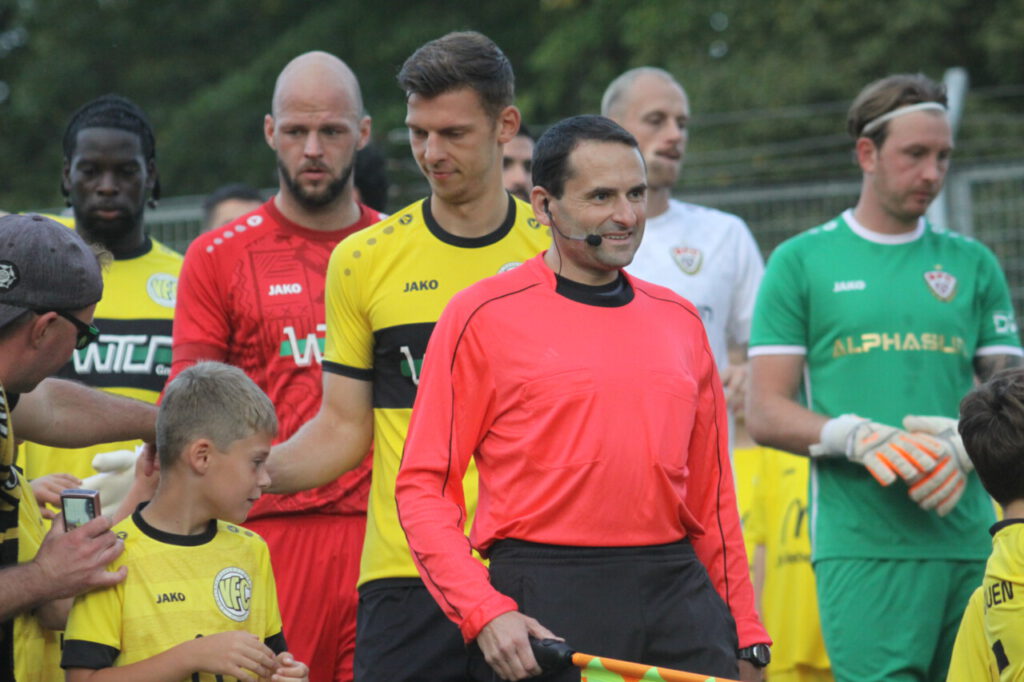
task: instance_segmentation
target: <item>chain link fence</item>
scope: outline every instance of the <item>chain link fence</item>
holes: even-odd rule
[[[994,250],[1006,273],[1018,318],[1024,320],[1024,161],[952,169],[948,177],[943,199],[947,202],[948,227],[973,236]],[[860,178],[840,180],[681,192],[685,200],[718,208],[738,215],[746,220],[766,258],[777,245],[790,236],[826,221],[855,204],[860,188]],[[183,253],[200,229],[202,197],[179,197],[164,201],[158,209],[147,211],[147,223],[152,235],[170,247]]]

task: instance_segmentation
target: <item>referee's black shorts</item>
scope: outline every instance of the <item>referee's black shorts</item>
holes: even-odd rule
[[[354,667],[355,682],[469,682],[467,649],[459,629],[443,612],[420,580],[413,578],[371,580],[360,587]]]
[[[502,540],[490,550],[490,574],[493,587],[516,600],[522,612],[538,620],[576,651],[714,676],[737,678],[737,637],[734,619],[716,590],[688,540],[658,546],[597,548],[544,545],[516,540]],[[471,646],[470,667],[474,679],[488,682],[498,679],[475,646]],[[581,679],[578,668],[533,679],[563,682]]]

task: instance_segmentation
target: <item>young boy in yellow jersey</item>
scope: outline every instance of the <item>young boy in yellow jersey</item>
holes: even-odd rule
[[[962,621],[950,664],[948,680],[997,680],[1004,681],[1024,679],[1024,444],[1024,368],[1003,371],[968,393],[960,404],[960,419],[958,427],[966,452],[986,490],[1003,508],[1003,519],[991,527],[993,550],[987,562],[982,587],[971,598]]]
[[[128,578],[117,586],[88,593],[74,603],[67,626],[62,663],[69,682],[132,680],[307,680],[307,668],[286,652],[269,553],[260,536],[239,526],[270,481],[264,465],[278,425],[272,402],[239,368],[208,361],[187,369],[168,386],[158,413],[156,442],[162,476],[155,496],[114,528],[125,544],[125,551],[111,567],[128,566]]]

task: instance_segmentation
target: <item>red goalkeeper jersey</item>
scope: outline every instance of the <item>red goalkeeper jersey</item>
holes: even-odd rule
[[[363,205],[358,222],[333,232],[307,229],[289,220],[278,211],[272,198],[257,210],[196,238],[188,249],[180,276],[174,325],[172,379],[186,367],[202,359],[219,360],[242,368],[268,395],[275,406],[280,424],[277,442],[285,441],[319,410],[322,395],[321,364],[325,332],[324,286],[329,258],[334,247],[347,236],[382,219],[380,213]],[[343,514],[365,512],[369,486],[370,458],[358,468],[321,487],[292,495],[263,495],[250,512],[249,520],[272,515],[308,512]]]
[[[735,619],[740,646],[769,641],[756,613],[740,527],[728,450],[724,396],[700,317],[693,306],[669,290],[629,277],[618,300],[556,290],[556,277],[539,255],[515,270],[484,280],[455,296],[436,325],[428,346],[396,488],[400,519],[426,586],[469,641],[491,619],[517,606],[490,586],[486,568],[470,554],[470,544],[485,554],[494,541],[507,538],[565,546],[648,546],[688,539]],[[479,502],[468,544],[463,532],[462,476],[472,456],[479,470]]]

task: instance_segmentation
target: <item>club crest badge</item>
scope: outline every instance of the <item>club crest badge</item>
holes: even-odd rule
[[[220,611],[227,617],[236,622],[243,622],[247,620],[250,614],[253,588],[253,581],[246,571],[237,567],[229,567],[221,570],[215,578],[213,588],[215,601]]]
[[[700,271],[703,261],[703,255],[700,250],[690,247],[675,247],[671,249],[673,259],[679,268],[685,273],[689,275],[695,275]]]
[[[14,263],[7,261],[0,261],[0,290],[6,291],[15,287],[18,283],[20,278],[18,270]]]
[[[943,271],[936,266],[937,269],[925,272],[924,279],[932,293],[940,300],[944,302],[950,302],[956,294],[957,286],[957,281],[956,277],[947,272]]]

